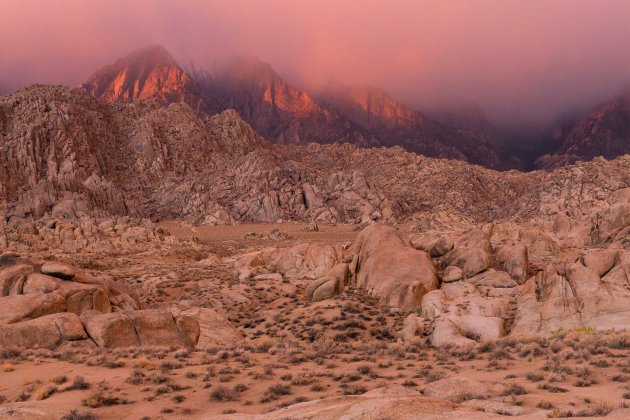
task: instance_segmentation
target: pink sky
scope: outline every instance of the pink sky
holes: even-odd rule
[[[437,0],[433,1],[407,0],[388,1],[372,0],[299,1],[227,0],[206,1],[184,0],[93,0],[3,0],[0,15],[0,86],[13,88],[28,83],[59,83],[75,85],[88,78],[97,68],[134,49],[150,44],[162,43],[184,64],[194,61],[197,65],[210,66],[217,58],[237,54],[253,54],[270,63],[286,78],[302,87],[315,86],[333,78],[349,83],[368,83],[382,87],[409,104],[419,107],[429,107],[475,100],[495,119],[518,118],[544,120],[569,107],[590,105],[608,98],[630,83],[630,0]]]

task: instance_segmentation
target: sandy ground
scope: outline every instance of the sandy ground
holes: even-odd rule
[[[245,224],[234,226],[194,227],[166,221],[160,225],[179,238],[197,237],[196,247],[183,246],[167,252],[99,256],[100,268],[135,287],[147,307],[180,300],[221,310],[247,340],[238,346],[190,351],[176,347],[106,350],[70,342],[57,350],[0,350],[0,418],[16,418],[15,409],[21,406],[20,419],[44,413],[57,420],[74,409],[104,419],[212,418],[222,414],[261,414],[297,403],[342,395],[356,395],[381,387],[397,385],[422,392],[443,378],[462,377],[482,382],[494,390],[487,398],[478,399],[474,389],[460,389],[450,399],[481,412],[543,418],[550,416],[616,413],[630,403],[630,338],[624,341],[613,334],[578,331],[560,334],[549,339],[521,340],[506,339],[465,349],[428,347],[420,336],[416,342],[402,342],[398,336],[405,314],[390,310],[362,291],[349,289],[335,299],[309,304],[304,297],[306,281],[292,281],[279,284],[239,282],[229,265],[199,266],[198,261],[212,254],[223,257],[264,247],[284,247],[299,241],[330,243],[351,243],[358,233],[351,226],[321,227],[319,232],[306,232],[304,224]],[[276,227],[287,233],[289,239],[279,241],[263,237]],[[96,257],[78,254],[66,257],[71,263]],[[261,237],[244,236],[253,231]],[[34,410],[31,416],[23,414],[28,409]],[[83,378],[86,389],[79,389]]]

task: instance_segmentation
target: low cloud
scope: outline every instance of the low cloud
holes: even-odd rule
[[[76,85],[88,78],[96,69],[133,50],[149,44],[164,44],[184,65],[210,66],[216,60],[229,55],[252,54],[272,64],[282,76],[302,87],[316,87],[332,79],[350,83],[367,83],[383,87],[396,97],[418,108],[444,107],[473,101],[482,106],[490,117],[500,122],[520,120],[544,121],[568,109],[593,105],[615,94],[630,82],[630,3],[626,0],[593,1],[589,0],[470,1],[442,0],[431,1],[401,0],[395,2],[375,0],[297,1],[222,0],[210,1],[180,0],[111,0],[107,1],[47,0],[34,1],[6,0],[0,15],[0,85],[13,88],[32,83],[58,83]]]

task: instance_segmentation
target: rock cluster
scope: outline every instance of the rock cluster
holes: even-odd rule
[[[242,256],[234,261],[240,278],[251,278],[262,273],[279,273],[282,277],[307,279],[306,298],[312,302],[333,298],[349,287],[362,288],[389,307],[417,311],[420,317],[412,313],[404,323],[401,336],[406,339],[427,334],[432,345],[468,344],[511,336],[547,335],[558,329],[591,328],[605,329],[630,327],[630,211],[626,205],[628,189],[615,191],[600,210],[568,232],[556,218],[523,225],[511,222],[497,222],[464,229],[435,230],[412,234],[409,239],[392,227],[375,223],[363,229],[353,245],[336,249],[314,244],[301,243],[287,248],[272,249]]]
[[[53,348],[70,341],[81,341],[108,348],[138,346],[160,346],[166,343],[181,347],[210,346],[220,343],[224,345],[238,341],[238,334],[226,319],[212,310],[203,308],[181,308],[141,309],[138,298],[133,290],[107,275],[93,276],[83,270],[57,262],[49,261],[41,264],[9,254],[3,254],[0,258],[0,346],[10,347],[15,346],[33,348]]]

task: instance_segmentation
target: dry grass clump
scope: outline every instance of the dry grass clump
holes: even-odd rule
[[[127,383],[133,385],[137,385],[143,383],[146,377],[146,375],[141,371],[137,369],[136,369],[131,372],[131,373],[129,377],[124,381]]]
[[[37,401],[44,400],[48,398],[58,391],[58,390],[57,386],[53,385],[48,385],[46,386],[40,387],[40,388],[36,390],[32,397],[33,399]]]
[[[604,402],[597,402],[592,404],[587,408],[576,411],[570,410],[562,411],[559,409],[555,409],[548,413],[546,417],[551,418],[579,417],[603,417],[608,415],[614,408],[611,404]]]
[[[89,407],[93,408],[97,408],[105,406],[110,406],[123,404],[127,404],[130,402],[128,400],[114,396],[101,390],[99,390],[94,392],[86,398],[82,400],[82,404]]]
[[[565,393],[569,391],[565,388],[549,384],[550,383],[546,383],[538,386],[538,389],[544,390],[551,393]]]
[[[93,391],[89,396],[82,400],[82,405],[93,408],[97,408],[105,406],[109,406],[125,404],[129,404],[131,402],[129,400],[115,396],[111,391],[109,385],[105,382],[101,382],[96,390]]]

